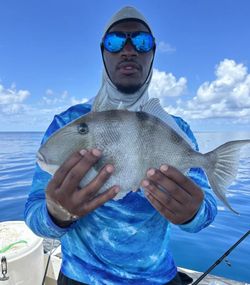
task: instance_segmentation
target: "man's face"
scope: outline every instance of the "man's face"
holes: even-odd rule
[[[137,91],[144,83],[148,76],[150,69],[151,64],[154,56],[154,50],[145,53],[141,53],[135,50],[129,39],[125,46],[120,52],[116,53],[111,53],[103,49],[103,56],[106,67],[107,72],[110,78],[113,83],[121,92],[128,93],[133,93]],[[113,26],[108,32],[113,32],[117,31],[122,32],[136,32],[140,31],[149,32],[148,28],[142,23],[135,21],[130,20],[130,21],[118,23]]]

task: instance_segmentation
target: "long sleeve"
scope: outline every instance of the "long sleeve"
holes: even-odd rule
[[[52,220],[48,212],[46,204],[45,191],[48,183],[51,178],[49,174],[45,172],[37,165],[36,166],[35,173],[33,177],[33,180],[30,193],[25,206],[24,218],[26,223],[32,231],[36,234],[40,236],[51,238],[59,238],[63,235],[74,226],[75,223],[70,226],[66,228],[62,228],[56,225]]]
[[[65,228],[61,228],[54,223],[49,214],[46,205],[45,190],[51,178],[51,175],[47,173],[40,168],[38,164],[36,164],[35,172],[34,174],[30,192],[25,206],[24,217],[26,223],[32,231],[36,234],[40,236],[52,238],[59,238],[73,228],[78,223],[76,222]],[[87,105],[76,105],[63,113],[54,117],[54,119],[46,131],[42,141],[42,144],[57,130],[76,118],[88,112],[91,108]]]
[[[210,187],[206,176],[204,172],[201,168],[191,168],[188,174],[189,178],[190,178],[203,190],[204,194],[204,199],[198,211],[193,219],[189,222],[185,224],[178,226],[183,230],[189,232],[197,232],[208,226],[208,225],[212,223],[217,213],[217,204],[215,199],[211,193],[212,191]],[[199,150],[197,142],[188,124],[179,117],[174,117],[177,123],[180,127],[189,137],[193,142],[197,151]]]

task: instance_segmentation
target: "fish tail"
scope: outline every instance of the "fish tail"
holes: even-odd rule
[[[240,214],[234,210],[229,204],[226,197],[226,191],[227,187],[231,184],[236,177],[238,169],[239,162],[240,152],[241,147],[245,145],[250,143],[250,140],[239,140],[235,141],[231,141],[224,144],[220,146],[212,151],[205,154],[206,161],[206,165],[204,165],[205,170],[210,184],[214,192],[221,201],[232,211],[237,214]]]

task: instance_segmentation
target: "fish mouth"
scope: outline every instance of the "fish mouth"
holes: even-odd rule
[[[41,163],[45,163],[46,165],[46,161],[45,157],[41,154],[42,153],[38,151],[36,155],[37,160],[38,164],[40,162]]]
[[[46,159],[42,153],[38,151],[36,155],[36,160],[41,169],[46,169],[47,163]]]
[[[52,175],[56,172],[59,167],[59,165],[49,163],[46,159],[44,155],[40,152],[38,151],[36,156],[37,160],[37,163],[41,169],[47,172]]]

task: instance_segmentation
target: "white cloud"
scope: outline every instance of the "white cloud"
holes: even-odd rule
[[[188,119],[226,118],[228,118],[247,123],[250,122],[250,75],[248,72],[247,67],[240,63],[236,63],[234,60],[224,59],[215,68],[215,80],[210,82],[205,82],[199,87],[195,96],[191,100],[181,101],[177,102],[176,106],[167,106],[166,110],[175,114],[181,115]]]
[[[17,91],[14,85],[7,89],[2,85],[0,85],[0,109],[1,107],[2,106],[12,104],[17,104],[21,103],[26,100],[30,93],[28,90],[21,90]]]
[[[20,114],[21,112],[25,112],[27,110],[27,106],[24,104],[19,104],[13,103],[15,104],[9,104],[9,105],[7,104],[2,106],[0,111],[4,114],[7,115]]]
[[[27,90],[16,90],[16,88],[14,84],[9,88],[6,88],[2,85],[0,85],[0,113],[7,115],[10,114],[16,114],[22,112],[26,107],[24,103],[23,102],[30,96],[30,92]]]
[[[170,44],[163,41],[160,41],[157,46],[157,48],[160,52],[165,53],[172,53],[176,51],[176,48],[171,46]]]
[[[61,96],[63,100],[64,99],[65,99],[69,96],[68,91],[65,90],[62,94]]]
[[[52,105],[58,103],[58,99],[56,98],[52,98],[52,99],[45,96],[42,97],[42,98],[44,102],[48,105]]]
[[[51,89],[47,89],[45,93],[46,93],[46,95],[42,97],[44,103],[47,105],[51,106],[60,105],[60,106],[64,105],[69,107],[69,106],[87,102],[88,100],[88,98],[83,98],[77,99],[73,96],[71,97],[66,89],[65,91],[64,91],[60,94],[58,94]]]
[[[186,78],[182,77],[178,79],[171,73],[168,73],[155,69],[154,68],[153,73],[152,81],[150,85],[149,90],[150,97],[158,97],[163,105],[167,103],[167,98],[170,97],[177,97],[183,94],[187,86],[187,82]]]
[[[27,90],[16,90],[14,83],[10,88],[6,88],[0,84],[0,131],[5,130],[11,131],[12,130],[45,130],[51,122],[55,114],[58,114],[64,111],[72,105],[82,103],[87,101],[87,98],[78,99],[69,95],[68,91],[63,91],[62,93],[58,94],[51,89],[47,89],[44,96],[39,100],[41,101],[36,101],[35,105],[31,104],[27,99],[31,96],[31,92]]]
[[[216,66],[215,76],[216,75],[217,76],[217,80],[218,84],[223,85],[227,85],[231,86],[240,81],[244,80],[245,77],[247,73],[247,67],[246,67],[242,64],[238,64],[233,60],[225,59],[224,61],[220,62],[220,64]]]
[[[71,97],[71,104],[73,105],[85,103],[89,100],[88,98],[76,99],[75,97]]]
[[[220,103],[223,101],[230,108],[236,107],[239,108],[249,106],[250,108],[250,76],[247,72],[247,68],[241,64],[236,64],[236,62],[232,60],[225,59],[216,67],[215,74],[217,78],[213,81],[211,83],[207,82],[203,83],[199,88],[195,100],[206,103]]]
[[[49,96],[53,96],[54,94],[53,90],[49,89],[46,90],[46,95]]]

